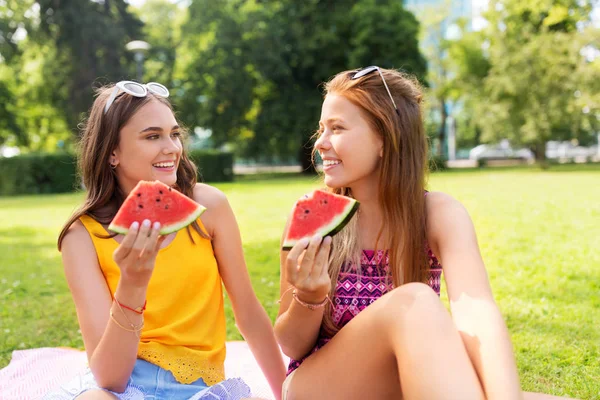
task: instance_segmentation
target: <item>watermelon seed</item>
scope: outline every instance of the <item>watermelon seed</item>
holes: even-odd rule
[[[141,204],[138,205],[139,208],[143,208],[143,205]]]
[[[172,188],[168,187],[170,188],[167,190],[172,191]]]
[[[141,193],[137,193],[137,197],[141,197]]]
[[[163,191],[161,190],[159,190],[159,194],[163,194]]]
[[[307,208],[305,211],[306,215],[307,214],[310,212]]]
[[[165,205],[165,209],[168,209],[170,207],[167,205]]]
[[[160,198],[158,198],[157,197],[156,202],[160,202]]]

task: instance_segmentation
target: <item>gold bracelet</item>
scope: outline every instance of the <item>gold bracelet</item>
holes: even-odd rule
[[[111,309],[110,313],[110,317],[113,322],[122,329],[129,332],[133,332],[137,334],[142,330],[144,326],[144,322],[143,321],[139,328],[135,327],[135,325],[131,324],[132,329],[130,329],[126,327],[119,323],[117,319],[115,318],[113,313]]]

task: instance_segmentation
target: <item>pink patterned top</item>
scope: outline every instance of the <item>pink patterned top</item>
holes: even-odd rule
[[[356,266],[350,265],[341,270],[337,283],[334,298],[333,320],[336,325],[342,328],[359,313],[384,294],[393,289],[389,267],[389,259],[387,251],[381,250],[376,252],[372,250],[363,250],[361,258],[360,274],[358,274]],[[428,284],[439,296],[442,268],[432,251],[428,248],[428,256],[430,271]],[[313,350],[300,360],[291,360],[288,369],[288,374],[298,368],[305,359],[328,343],[332,339],[322,329]]]

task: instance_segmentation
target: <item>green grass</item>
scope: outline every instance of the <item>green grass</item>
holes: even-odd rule
[[[600,201],[600,167],[561,166],[545,171],[530,168],[439,172],[430,177],[430,189],[448,192],[464,203],[473,218],[493,289],[512,336],[524,390],[587,399],[597,398],[600,393],[600,272]],[[63,223],[82,198],[81,194],[0,198],[0,368],[8,364],[12,350],[48,346],[68,346],[82,348],[73,305],[62,271],[60,256],[55,247],[56,237]],[[264,177],[245,178],[236,183],[216,185],[226,193],[236,213],[242,233],[246,258],[256,292],[271,317],[276,315],[278,292],[278,245],[282,227],[293,202],[302,194],[319,185],[316,179],[287,174],[284,178]],[[242,339],[234,326],[231,310],[227,304],[228,339]]]

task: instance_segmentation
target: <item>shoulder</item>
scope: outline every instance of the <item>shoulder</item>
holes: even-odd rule
[[[194,188],[193,193],[193,199],[200,204],[207,208],[207,211],[218,209],[228,202],[226,195],[220,190],[215,187],[202,183],[197,183]]]
[[[217,231],[225,225],[231,220],[230,216],[232,213],[227,197],[222,191],[212,186],[202,183],[197,183],[194,188],[193,195],[193,200],[205,207],[206,211],[201,215],[201,219],[209,235],[214,238]]]
[[[96,249],[90,234],[84,225],[80,220],[76,220],[68,229],[63,239],[61,250],[64,268],[68,277],[71,270],[77,270],[86,269],[82,266],[88,265],[97,266],[97,256]]]
[[[433,250],[437,253],[435,248],[447,238],[457,234],[462,230],[472,226],[472,222],[467,210],[462,203],[453,197],[445,193],[439,192],[429,192],[426,197],[427,234],[428,240]]]
[[[93,246],[92,240],[88,231],[80,219],[76,219],[67,230],[63,239],[62,246],[62,252],[74,246],[75,248],[79,245],[84,244],[88,244]]]
[[[461,210],[467,211],[466,210],[462,203],[450,195],[442,192],[428,192],[425,198],[426,207],[426,211],[428,218],[431,216],[437,216],[449,214],[452,214]]]

